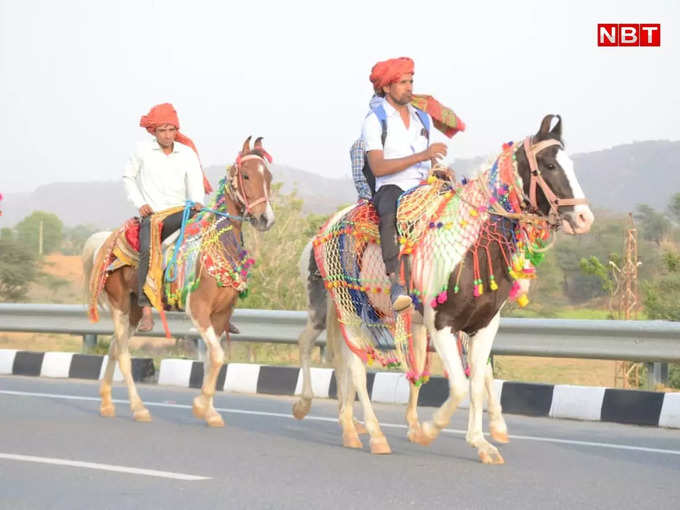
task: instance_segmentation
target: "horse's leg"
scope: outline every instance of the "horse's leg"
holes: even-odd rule
[[[381,429],[378,421],[372,407],[367,389],[366,374],[366,369],[361,359],[354,353],[349,348],[346,343],[343,343],[343,355],[347,361],[351,377],[351,382],[359,397],[363,410],[364,424],[370,436],[370,441],[371,453],[376,454],[391,454],[391,449]],[[350,381],[347,381],[347,387]]]
[[[417,412],[417,406],[420,387],[410,382],[409,385],[409,396],[406,417],[408,428],[407,438],[413,443],[421,428]],[[427,352],[427,330],[422,324],[413,324],[413,330],[414,350],[416,369],[419,373],[423,373]]]
[[[127,306],[123,309],[112,307],[112,314],[117,347],[117,356],[120,369],[128,389],[131,410],[136,421],[143,422],[151,422],[151,417],[150,412],[145,407],[136,389],[136,386],[132,376],[131,365],[131,358],[128,343],[132,331],[130,323],[130,307],[129,296]],[[107,366],[107,370],[111,367]]]
[[[478,454],[484,464],[502,464],[504,461],[497,448],[490,444],[484,437],[482,428],[483,402],[485,388],[486,366],[490,353],[500,322],[500,312],[496,315],[486,327],[481,329],[470,339],[470,408],[466,441],[472,446],[477,448]]]
[[[487,395],[488,401],[489,428],[491,436],[496,442],[505,444],[509,442],[507,426],[503,417],[501,405],[499,400],[493,390],[493,366],[487,361],[485,370],[484,381],[485,390]]]
[[[458,351],[456,341],[456,337],[451,331],[449,326],[439,330],[431,331],[431,337],[436,350],[440,357],[448,374],[449,388],[449,395],[446,401],[434,412],[432,420],[422,424],[420,433],[415,434],[414,442],[424,445],[430,444],[440,433],[443,428],[447,426],[456,409],[467,393],[467,383]]]
[[[117,349],[115,335],[111,340],[108,352],[108,358],[106,368],[100,384],[100,388],[99,392],[101,397],[100,411],[100,415],[104,417],[115,417],[115,407],[112,400],[112,393],[111,395],[113,377],[117,358]]]
[[[308,413],[311,407],[311,403],[313,398],[313,392],[311,382],[311,372],[310,367],[311,353],[315,342],[318,337],[325,328],[326,324],[326,303],[324,299],[324,302],[310,305],[307,322],[305,328],[298,338],[299,353],[302,371],[303,381],[302,392],[299,399],[293,405],[293,414],[296,419],[303,419]],[[332,302],[328,300],[329,306],[333,306]]]
[[[215,410],[213,401],[216,390],[216,384],[219,373],[224,361],[224,353],[219,338],[227,326],[231,312],[231,307],[223,311],[209,315],[209,306],[205,304],[200,307],[190,308],[189,299],[185,308],[191,311],[191,318],[205,342],[207,349],[203,382],[200,394],[194,398],[192,407],[193,413],[197,418],[205,420],[210,427],[224,427],[224,422],[220,414]],[[194,295],[191,300],[193,304],[198,296]]]
[[[336,310],[334,306],[327,311],[329,317],[327,335],[335,371],[339,414],[339,422],[342,428],[343,446],[350,448],[363,448],[359,435],[367,432],[365,427],[354,419],[353,410],[356,393],[350,366],[351,358],[357,358],[347,347],[337,320]],[[347,333],[353,335],[353,328],[347,326]]]

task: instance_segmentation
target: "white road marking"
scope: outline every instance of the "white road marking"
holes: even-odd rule
[[[566,444],[645,452],[674,455],[680,455],[680,450],[674,450],[610,443],[596,442],[536,436],[508,435],[513,439],[562,444]],[[17,391],[0,390],[0,394],[49,398],[92,401],[100,402],[99,397],[85,397],[81,396]],[[228,413],[295,419],[291,414],[228,408],[216,408],[217,411]],[[145,402],[145,406],[185,409],[192,409],[191,405],[162,402]],[[304,420],[337,423],[337,418],[333,418],[317,416],[307,416]],[[407,425],[380,422],[381,427],[407,429]],[[442,432],[459,435],[465,435],[467,430],[444,428]],[[113,399],[113,403],[124,404],[129,404],[128,400]]]
[[[0,453],[0,459],[40,463],[82,468],[116,472],[173,479],[188,481],[206,480],[211,478],[207,477],[186,474],[155,470],[130,467],[79,461],[45,457],[31,456],[15,454]]]

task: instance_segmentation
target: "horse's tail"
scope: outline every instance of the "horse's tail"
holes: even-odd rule
[[[308,313],[307,322],[304,329],[298,337],[298,342],[303,381],[300,399],[293,405],[293,415],[298,419],[302,419],[310,411],[313,395],[310,364],[311,360],[311,353],[316,340],[326,327],[326,304],[328,300],[326,290],[313,253],[313,246],[311,240],[303,250],[299,262],[300,275],[306,285],[308,304]]]
[[[93,287],[91,281],[97,265],[96,263],[102,247],[111,235],[111,232],[106,231],[103,231],[92,234],[85,242],[81,256],[83,271],[83,295],[85,303],[90,304],[92,299]],[[97,296],[97,306],[102,308],[106,306],[101,296]]]

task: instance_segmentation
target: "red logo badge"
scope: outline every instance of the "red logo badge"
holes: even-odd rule
[[[660,24],[611,24],[597,24],[597,42],[598,46],[621,46],[625,47],[636,46],[660,46]]]

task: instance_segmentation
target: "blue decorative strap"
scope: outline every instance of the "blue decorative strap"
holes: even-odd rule
[[[180,248],[184,240],[185,226],[190,218],[191,210],[195,205],[195,202],[187,200],[185,206],[183,213],[179,236],[176,240],[172,256],[167,266],[165,274],[165,280],[169,282],[175,281],[177,277],[177,256]],[[209,208],[203,207],[200,212],[206,211],[220,216],[238,221],[242,221],[244,217],[236,216]]]

